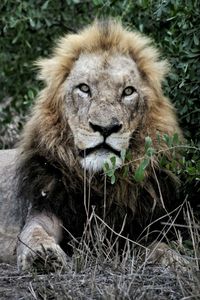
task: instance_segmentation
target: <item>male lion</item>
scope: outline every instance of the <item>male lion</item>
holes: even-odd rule
[[[144,154],[145,137],[150,136],[157,151],[166,150],[166,144],[158,141],[157,136],[181,134],[172,104],[163,95],[161,84],[168,69],[167,62],[159,59],[159,53],[151,44],[150,40],[137,32],[130,32],[114,21],[96,22],[78,34],[68,35],[60,39],[51,58],[39,60],[37,64],[40,69],[39,79],[44,80],[46,86],[41,92],[34,107],[32,115],[25,127],[20,146],[16,153],[10,152],[9,163],[1,170],[12,173],[17,161],[15,179],[16,187],[7,179],[1,184],[2,194],[1,229],[0,238],[2,251],[0,259],[11,261],[11,252],[17,243],[17,261],[19,269],[25,270],[37,265],[38,258],[48,258],[50,265],[55,260],[65,267],[66,263],[66,253],[70,252],[68,243],[73,235],[76,239],[82,235],[87,218],[93,208],[98,216],[115,231],[134,240],[149,223],[169,211],[174,204],[174,178],[169,172],[160,168],[155,158],[145,172],[145,178],[140,184],[131,179]],[[106,162],[110,163],[110,157],[115,157],[115,165],[118,178],[113,186],[108,179],[105,188],[105,179],[103,168]],[[129,165],[129,175],[121,177],[123,161],[121,153],[128,149],[134,159]],[[90,191],[88,192],[88,181],[90,181]],[[5,193],[12,189],[11,195]],[[158,251],[165,249],[163,245]]]

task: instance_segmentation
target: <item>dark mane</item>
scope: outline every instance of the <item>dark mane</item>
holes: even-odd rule
[[[161,201],[157,181],[158,177],[161,191],[164,196],[166,209],[170,210],[174,205],[175,191],[175,184],[174,177],[158,167],[157,161],[154,161],[155,174],[150,166],[147,170],[145,180],[141,183],[137,183],[132,180],[132,175],[139,163],[139,158],[144,156],[144,136],[151,135],[155,149],[166,149],[166,145],[156,142],[157,132],[172,134],[176,132],[180,132],[172,106],[162,93],[161,83],[167,70],[167,62],[159,60],[159,53],[150,45],[151,41],[138,33],[131,33],[123,29],[121,25],[115,22],[107,22],[97,22],[78,34],[72,34],[61,39],[51,58],[42,60],[38,62],[40,69],[40,78],[45,80],[46,86],[39,96],[31,118],[25,127],[21,143],[21,153],[17,172],[19,197],[23,203],[25,217],[29,206],[38,211],[52,212],[63,221],[63,225],[76,237],[80,237],[83,231],[86,215],[84,204],[84,171],[80,166],[77,160],[77,153],[73,141],[73,135],[62,112],[62,106],[64,102],[63,82],[81,52],[91,53],[98,50],[128,53],[135,61],[140,72],[145,75],[145,86],[151,107],[145,119],[145,124],[139,128],[132,141],[130,150],[135,160],[130,167],[130,178],[124,178],[118,169],[117,174],[117,182],[113,186],[107,179],[106,196],[106,222],[117,231],[119,231],[126,216],[126,224],[123,233],[134,240],[150,222],[166,213]],[[90,207],[95,207],[97,213],[102,219],[103,215],[105,191],[104,186],[105,179],[103,174],[94,175],[90,183],[90,177],[87,173],[87,198],[90,202]],[[70,236],[65,235],[67,242]]]

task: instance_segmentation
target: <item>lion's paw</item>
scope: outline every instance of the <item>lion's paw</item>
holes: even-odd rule
[[[192,267],[191,262],[190,262],[179,253],[172,249],[167,245],[166,244],[161,242],[153,245],[150,247],[151,251],[150,255],[149,256],[149,261],[153,263],[158,263],[162,265],[164,267],[169,267],[173,269],[185,272],[186,271],[190,271],[188,270]]]
[[[19,270],[21,271],[30,270],[35,270],[38,272],[44,272],[61,271],[66,270],[67,266],[67,257],[63,250],[55,243],[50,244],[52,245],[47,244],[47,245],[44,244],[38,245],[32,249],[27,247],[24,248],[22,253],[18,255],[17,261]]]

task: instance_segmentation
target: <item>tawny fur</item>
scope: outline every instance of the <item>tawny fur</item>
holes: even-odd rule
[[[130,32],[122,27],[119,23],[112,21],[102,23],[97,22],[77,34],[68,35],[62,38],[55,49],[51,58],[39,60],[36,65],[40,68],[39,78],[45,81],[46,86],[41,92],[34,107],[32,115],[25,127],[20,147],[21,151],[18,170],[20,191],[19,192],[21,198],[31,203],[35,211],[48,211],[63,221],[64,226],[76,236],[80,236],[83,229],[85,217],[83,199],[84,171],[78,162],[77,154],[74,144],[73,135],[63,113],[65,94],[64,83],[81,54],[93,54],[113,56],[117,54],[128,56],[136,63],[140,76],[145,100],[148,104],[144,112],[143,123],[137,130],[129,147],[134,161],[130,167],[130,178],[121,178],[120,171],[117,171],[119,177],[115,185],[107,184],[107,211],[106,220],[111,226],[115,226],[119,231],[126,215],[128,220],[123,232],[134,238],[138,225],[142,230],[147,225],[152,211],[154,211],[154,218],[158,217],[165,213],[156,180],[159,179],[161,189],[165,196],[167,209],[172,207],[172,192],[174,195],[174,177],[157,166],[156,160],[152,161],[155,168],[148,168],[145,179],[142,183],[135,183],[131,178],[139,163],[139,158],[144,156],[144,140],[147,135],[152,138],[154,148],[159,151],[167,148],[166,143],[158,143],[157,138],[158,132],[161,136],[165,133],[171,136],[176,132],[181,136],[174,109],[169,100],[162,93],[162,82],[168,70],[168,63],[164,60],[160,60],[160,53],[153,47],[150,39],[137,32]],[[97,213],[102,217],[104,193],[104,177],[98,174],[93,179],[91,185],[91,204],[96,206]],[[45,192],[47,194],[46,198],[40,195]]]
[[[74,63],[82,53],[88,53],[103,52],[129,54],[136,63],[139,70],[143,78],[143,82],[146,87],[146,92],[150,110],[147,115],[146,126],[140,134],[142,143],[145,136],[150,135],[155,141],[157,138],[157,132],[173,135],[175,132],[180,133],[173,107],[167,98],[163,97],[162,87],[161,87],[164,77],[168,71],[168,63],[164,60],[159,59],[160,54],[152,45],[152,41],[138,32],[130,32],[126,30],[117,22],[109,22],[105,27],[96,22],[94,24],[77,34],[68,35],[62,38],[55,49],[52,58],[38,60],[37,65],[40,69],[39,78],[45,81],[46,87],[41,93],[34,108],[33,115],[26,127],[24,133],[23,146],[25,150],[32,149],[32,144],[36,136],[39,137],[40,143],[36,145],[39,151],[51,153],[53,157],[56,156],[68,164],[73,165],[75,159],[73,156],[71,144],[65,150],[62,138],[70,135],[67,124],[62,121],[61,103],[64,96],[61,88],[63,82],[68,75]]]
[[[136,63],[143,79],[143,84],[146,89],[146,97],[148,98],[149,112],[145,115],[146,121],[144,126],[137,135],[137,152],[134,148],[133,158],[143,157],[144,141],[145,136],[150,136],[153,140],[155,149],[161,150],[168,147],[164,144],[158,144],[157,139],[157,134],[167,133],[171,137],[176,131],[181,137],[181,132],[177,122],[174,109],[172,105],[166,97],[164,97],[161,85],[165,75],[168,71],[168,63],[164,60],[160,60],[160,54],[152,45],[152,41],[138,32],[130,32],[122,27],[119,22],[109,21],[104,24],[97,22],[77,34],[68,35],[60,39],[52,57],[47,59],[38,60],[37,65],[40,69],[39,78],[45,81],[46,87],[40,94],[35,105],[31,118],[25,127],[21,144],[22,151],[24,155],[24,160],[32,152],[49,158],[60,163],[65,167],[71,167],[78,178],[82,173],[76,163],[77,158],[74,152],[72,134],[68,125],[63,121],[62,106],[64,96],[62,84],[67,77],[74,63],[82,53],[101,53],[108,52],[112,54],[117,53],[130,55]],[[65,139],[65,144],[62,140]],[[135,164],[138,165],[137,160]],[[132,168],[134,169],[134,162]]]

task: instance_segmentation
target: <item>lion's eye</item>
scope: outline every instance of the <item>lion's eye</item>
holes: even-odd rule
[[[83,83],[84,84],[80,84],[78,87],[81,91],[85,93],[89,93],[90,91],[90,89],[88,85]]]
[[[134,87],[130,86],[126,87],[123,91],[122,96],[129,96],[133,94],[135,91],[136,93],[136,89]]]

